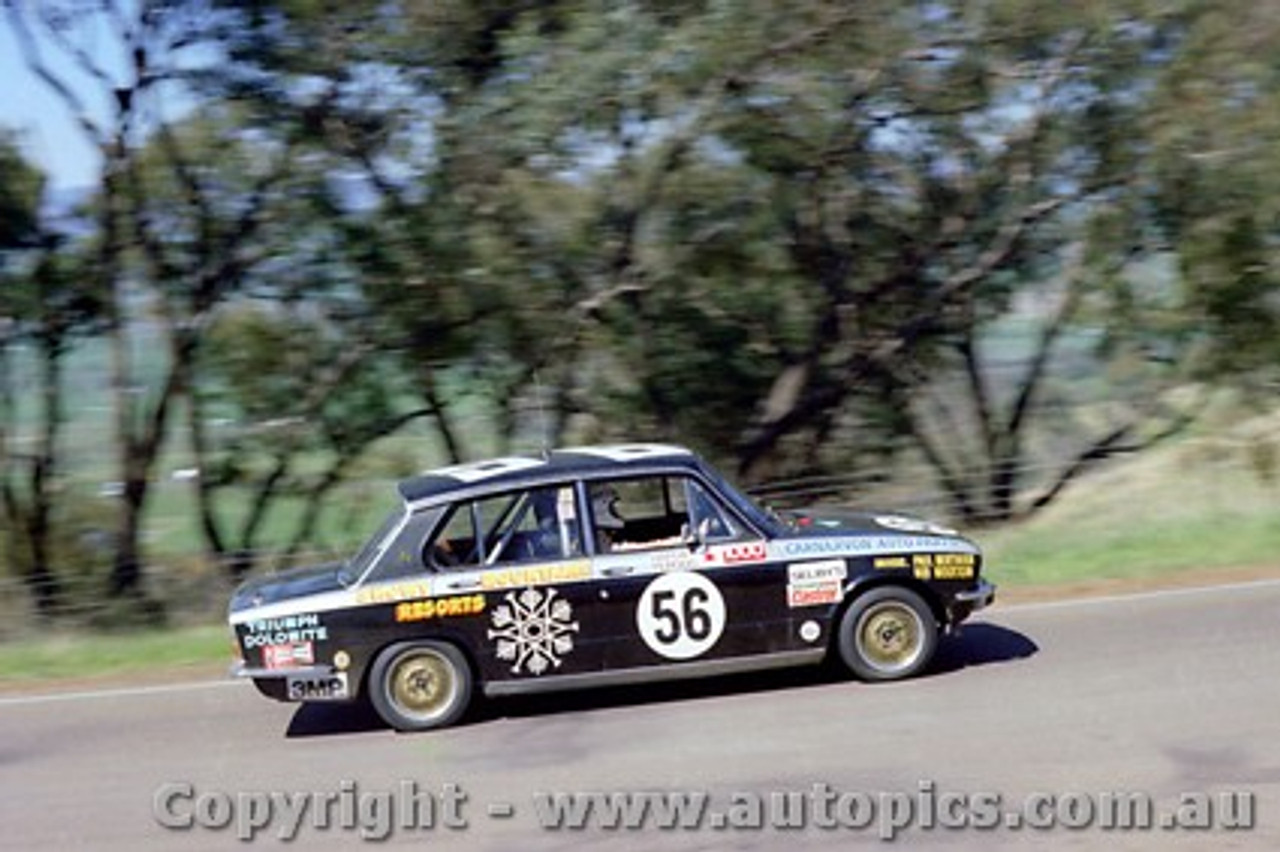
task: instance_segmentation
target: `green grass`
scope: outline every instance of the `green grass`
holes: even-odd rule
[[[189,669],[203,673],[217,671],[219,664],[231,665],[230,632],[224,626],[198,626],[171,630],[153,630],[124,634],[93,635],[69,633],[28,638],[17,642],[0,644],[0,687],[22,684],[35,684],[70,679],[118,677]]]
[[[1220,569],[1280,567],[1280,473],[1258,463],[1259,436],[1225,434],[1200,436],[1111,466],[1080,482],[1041,514],[1025,522],[980,535],[987,552],[988,573],[997,581],[1012,585],[1049,585],[1101,579],[1147,578],[1184,572]]]
[[[1030,527],[996,533],[987,544],[987,573],[995,582],[1012,586],[1050,585],[1101,579],[1131,579],[1164,576],[1184,572],[1272,565],[1280,572],[1280,530],[1274,520],[1261,517],[1218,516],[1180,522],[1144,523],[1141,527],[1103,531],[1094,534],[1057,529],[1039,530]]]

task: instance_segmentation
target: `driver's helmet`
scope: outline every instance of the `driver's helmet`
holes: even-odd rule
[[[596,492],[592,500],[592,510],[596,527],[602,529],[619,530],[623,528],[625,521],[618,513],[616,505],[620,497],[612,486],[605,486]]]
[[[557,500],[558,496],[555,488],[545,488],[531,492],[531,499],[532,507],[536,521],[539,526],[554,525],[558,519]]]

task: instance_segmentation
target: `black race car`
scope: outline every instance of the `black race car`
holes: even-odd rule
[[[901,515],[778,514],[759,508],[696,455],[678,446],[637,444],[562,449],[537,457],[513,457],[443,468],[400,483],[398,506],[360,552],[347,562],[268,576],[247,582],[234,593],[228,615],[242,655],[234,670],[268,696],[283,701],[343,701],[367,698],[385,721],[399,730],[417,730],[449,725],[464,713],[475,691],[497,695],[705,675],[819,661],[832,654],[860,678],[877,681],[910,677],[930,663],[940,630],[951,629],[994,598],[994,587],[980,577],[980,548],[951,530]]]

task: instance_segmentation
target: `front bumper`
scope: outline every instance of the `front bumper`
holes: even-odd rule
[[[988,606],[995,600],[996,586],[984,579],[980,579],[978,584],[974,589],[958,592],[955,596],[955,600],[959,603],[968,604],[971,612],[979,610]]]
[[[992,604],[995,598],[996,586],[984,579],[980,579],[976,587],[955,593],[948,609],[950,626],[955,627],[967,619],[971,614]]]

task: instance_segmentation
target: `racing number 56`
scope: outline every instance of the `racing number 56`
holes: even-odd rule
[[[652,614],[655,620],[662,622],[664,626],[655,631],[654,638],[666,646],[676,642],[684,635],[695,641],[703,641],[711,634],[713,627],[712,619],[706,607],[710,597],[704,589],[695,586],[687,589],[681,598],[675,590],[661,590],[654,593],[651,598]]]
[[[694,572],[677,572],[662,575],[651,581],[642,594],[636,612],[637,628],[646,645],[656,653],[669,659],[690,659],[701,655],[713,646],[724,629],[726,613],[723,597],[713,582],[704,575]]]

